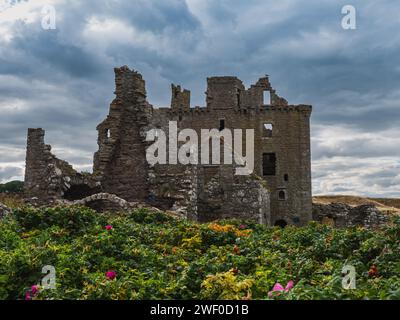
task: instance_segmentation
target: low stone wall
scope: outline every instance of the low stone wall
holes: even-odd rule
[[[250,219],[258,222],[262,224],[271,225],[270,200],[270,196],[269,192],[264,186],[261,179],[254,175],[246,176],[234,176],[234,167],[224,166],[214,167],[204,168],[199,178],[198,213],[198,221],[203,222],[226,218]]]
[[[385,225],[390,221],[389,216],[383,213],[374,206],[372,205],[364,205],[353,207],[343,203],[333,203],[329,204],[313,204],[313,220],[331,225],[337,227],[341,227],[362,226],[368,228],[376,228]]]
[[[80,200],[74,201],[73,204],[78,205],[86,206],[91,208],[99,212],[127,210],[130,209],[130,205],[127,201],[112,194],[104,193],[101,193],[92,195]]]
[[[188,219],[197,220],[197,193],[198,189],[197,182],[197,166],[189,166],[177,165],[173,166],[157,165],[149,168],[149,192],[148,203],[165,211],[172,211],[177,213],[177,214],[186,216]]]
[[[160,212],[161,210],[157,208],[151,206],[145,203],[139,202],[129,202],[113,194],[105,193],[98,193],[79,200],[72,201],[64,200],[58,200],[56,204],[63,205],[74,205],[85,206],[90,208],[100,213],[105,212],[111,212],[126,211],[143,208],[147,208],[152,210]]]

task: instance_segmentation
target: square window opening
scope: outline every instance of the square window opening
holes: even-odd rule
[[[271,123],[265,123],[263,126],[263,137],[268,138],[272,138],[273,132],[273,124]]]

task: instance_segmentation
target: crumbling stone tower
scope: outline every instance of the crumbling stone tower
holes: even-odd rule
[[[140,74],[125,67],[115,69],[116,97],[110,107],[110,112],[107,118],[97,127],[98,133],[98,140],[99,150],[95,153],[93,171],[95,175],[99,176],[104,190],[117,195],[129,201],[140,200],[146,199],[148,193],[147,176],[147,162],[144,156],[146,145],[141,134],[141,129],[148,125],[151,114],[152,107],[147,103],[146,98],[145,82]]]
[[[190,91],[172,84],[171,108],[155,108],[147,102],[145,84],[141,74],[125,66],[115,69],[116,97],[110,106],[109,116],[97,127],[99,148],[94,157],[94,166],[91,181],[99,184],[102,192],[112,193],[128,201],[144,201],[161,208],[178,211],[190,218],[200,221],[207,221],[220,218],[250,218],[269,225],[303,225],[312,219],[310,139],[310,117],[312,109],[311,105],[291,105],[277,94],[271,85],[268,76],[261,78],[247,89],[237,77],[212,77],[207,79],[206,107],[190,107]],[[150,143],[146,141],[146,131],[156,128],[161,129],[168,135],[168,121],[175,121],[179,130],[189,128],[195,130],[200,138],[200,129],[254,129],[255,135],[254,147],[255,159],[253,174],[246,176],[234,175],[235,165],[215,164],[176,165],[164,164],[149,165],[146,159],[146,149]],[[32,169],[40,166],[41,156],[32,155],[30,151],[41,147],[42,139],[37,139],[33,136],[28,144],[27,171],[28,193],[39,195],[46,189],[46,182],[40,187],[41,192],[34,193],[33,187],[39,179],[41,170]]]

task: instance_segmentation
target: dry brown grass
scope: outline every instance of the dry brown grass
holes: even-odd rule
[[[333,195],[329,196],[317,196],[313,197],[313,203],[328,204],[334,202],[338,202],[347,204],[351,206],[356,206],[369,204],[370,205],[374,205],[380,210],[387,213],[392,214],[400,215],[400,199],[380,198],[372,198],[356,196],[340,195]]]
[[[0,202],[10,208],[15,208],[20,207],[24,205],[23,199],[22,199],[21,195],[15,194],[0,193]]]

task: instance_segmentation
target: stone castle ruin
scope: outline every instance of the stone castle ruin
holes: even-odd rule
[[[212,77],[207,79],[206,107],[190,107],[190,91],[184,90],[179,86],[172,85],[171,107],[167,108],[155,108],[147,101],[145,83],[140,73],[125,67],[115,68],[116,97],[111,103],[108,117],[97,126],[99,148],[94,157],[93,174],[84,174],[76,171],[66,162],[55,157],[51,152],[51,147],[44,143],[44,129],[28,129],[25,182],[26,196],[48,204],[62,199],[71,201],[85,199],[96,201],[96,195],[101,194],[97,201],[107,201],[106,193],[124,203],[140,202],[165,210],[171,210],[198,221],[208,221],[221,218],[249,218],[268,225],[303,225],[312,219],[310,142],[310,118],[312,107],[308,105],[289,105],[287,101],[277,95],[270,83],[268,76],[261,78],[247,89],[237,77]],[[148,130],[158,128],[168,132],[169,121],[177,121],[178,130],[189,128],[200,134],[200,129],[254,129],[254,172],[249,175],[235,175],[235,164],[175,164],[161,164],[149,165],[146,159],[146,149],[152,142],[145,141]]]

